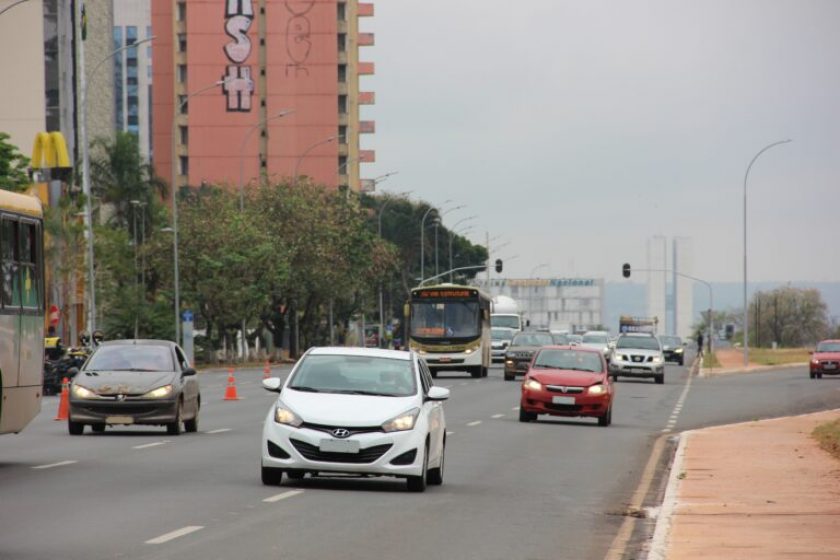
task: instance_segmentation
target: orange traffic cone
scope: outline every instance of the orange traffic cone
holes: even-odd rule
[[[224,400],[239,400],[235,383],[234,369],[229,367],[229,373],[226,390],[225,391]]]
[[[270,366],[269,361],[266,361],[264,366],[263,373],[263,379],[267,379],[271,377],[271,370]]]
[[[57,414],[54,420],[59,421],[68,420],[69,414],[69,379],[65,377],[62,381],[62,389],[60,395],[60,400]]]

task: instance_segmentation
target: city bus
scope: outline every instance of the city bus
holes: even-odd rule
[[[19,432],[40,412],[43,380],[44,344],[44,313],[43,216],[41,204],[37,198],[0,189],[0,434]]]
[[[491,297],[474,287],[449,284],[415,288],[411,290],[407,316],[409,348],[419,353],[427,363],[434,378],[439,371],[452,370],[468,371],[473,377],[486,377],[491,363],[491,328],[490,321]]]

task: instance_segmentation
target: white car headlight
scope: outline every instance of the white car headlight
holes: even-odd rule
[[[384,432],[390,432],[405,431],[413,429],[420,412],[420,408],[414,408],[382,424],[382,428]]]
[[[652,357],[652,362],[655,363],[662,363],[663,361],[663,357],[660,355]]]
[[[684,351],[685,350],[681,347],[679,348],[677,348],[673,351],[676,353],[683,353]]]
[[[465,354],[471,354],[474,350],[475,349],[469,348],[465,350]]]
[[[295,427],[299,427],[303,422],[293,411],[281,403],[276,406],[274,416],[275,422],[286,425],[289,425]]]
[[[146,398],[157,399],[169,397],[173,392],[173,387],[171,384],[169,385],[162,386],[148,392],[141,397]]]
[[[597,384],[589,387],[587,392],[591,395],[601,395],[606,393],[607,391],[605,386],[601,384]]]
[[[71,390],[74,397],[81,399],[88,399],[99,398],[98,394],[91,390],[87,388],[76,384],[71,385]]]
[[[542,384],[534,379],[528,379],[523,383],[523,387],[527,389],[538,391],[538,390],[542,390]]]

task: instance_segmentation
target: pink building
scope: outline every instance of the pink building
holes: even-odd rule
[[[358,46],[374,44],[372,33],[359,34],[358,18],[373,15],[373,5],[351,0],[160,0],[152,3],[153,52],[153,159],[157,174],[169,179],[177,172],[176,184],[196,186],[203,182],[228,184],[233,188],[263,176],[279,179],[297,174],[330,186],[360,188],[359,163],[375,161],[373,151],[360,150],[359,135],[374,133],[376,123],[359,121],[359,104],[373,104],[373,92],[359,92],[359,75],[373,74],[373,64],[358,61]],[[173,146],[177,165],[172,168]]]

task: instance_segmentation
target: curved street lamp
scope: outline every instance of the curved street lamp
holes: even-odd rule
[[[791,139],[786,139],[769,144],[763,148],[753,157],[748,166],[745,173],[743,187],[743,315],[744,329],[743,364],[745,368],[749,366],[749,339],[747,289],[747,182],[751,168],[758,158],[765,152],[774,147],[791,142]]]
[[[102,65],[116,55],[126,50],[154,40],[156,36],[152,36],[129,45],[125,45],[114,50],[94,65],[90,72],[86,74],[84,66],[84,52],[83,41],[78,41],[79,47],[78,59],[81,95],[80,100],[81,112],[79,128],[82,156],[82,190],[85,197],[84,222],[87,241],[89,306],[88,331],[91,335],[96,328],[96,307],[95,284],[94,249],[92,218],[92,212],[89,143],[87,137],[87,124],[88,76],[92,79]]]
[[[420,262],[421,266],[420,275],[420,279],[421,285],[425,278],[425,246],[425,222],[429,214],[433,211],[438,212],[438,209],[433,206],[429,206],[429,207],[424,214],[421,220],[420,233],[421,231],[421,241]],[[442,204],[444,205],[452,201],[448,199]]]
[[[263,126],[268,122],[272,120],[281,118],[295,112],[295,109],[287,109],[261,120],[250,127],[247,131],[240,146],[239,155],[239,180],[238,187],[240,207],[241,212],[244,208],[244,160],[243,153],[251,134],[258,128]]]
[[[322,145],[335,141],[339,136],[334,135],[316,142],[311,145],[305,149],[303,153],[297,158],[294,169],[293,178],[293,186],[297,186],[298,178],[298,173],[299,167],[304,158],[312,151],[316,148]]]
[[[0,15],[15,7],[28,1],[29,0],[19,0],[1,9],[0,10]]]
[[[528,306],[529,316],[532,320],[536,317],[533,316],[533,295],[536,286],[532,284],[529,293]],[[532,269],[529,275],[528,279],[533,279],[536,272],[541,269],[550,267],[548,263],[541,263]]]

